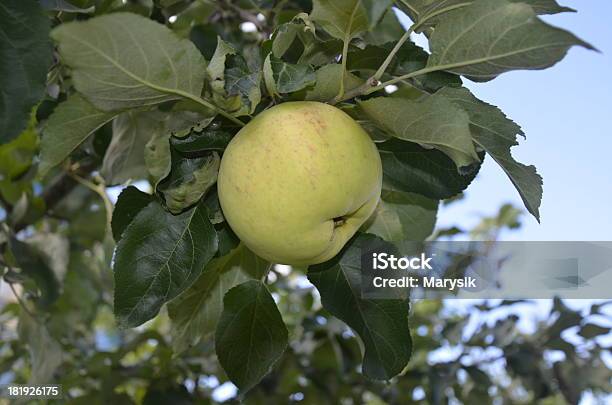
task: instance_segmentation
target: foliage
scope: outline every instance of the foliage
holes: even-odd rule
[[[437,301],[410,302],[406,297],[381,301],[360,298],[359,247],[363,241],[378,238],[382,243],[466,234],[457,228],[434,231],[439,201],[457,198],[476,177],[486,154],[503,168],[531,214],[538,219],[543,183],[535,168],[515,161],[510,151],[523,131],[498,108],[478,99],[462,84],[464,80],[487,81],[515,69],[544,69],[560,61],[572,45],[594,48],[570,33],[546,23],[536,15],[572,11],[552,1],[356,0],[211,1],[207,0],[13,0],[1,5],[0,102],[0,276],[20,300],[0,308],[0,382],[62,383],[68,403],[208,403],[217,384],[231,380],[241,391],[231,400],[249,403],[442,403],[452,398],[469,403],[491,402],[491,395],[513,401],[577,402],[584,391],[605,392],[610,381],[596,337],[610,332],[592,320],[604,312],[596,305],[586,317],[555,301],[549,320],[530,336],[519,331],[516,316],[507,315],[463,333],[469,318],[451,313]],[[219,161],[231,137],[256,115],[280,102],[311,99],[336,105],[355,118],[375,140],[383,161],[384,183],[382,199],[374,216],[334,260],[308,269],[287,269],[262,261],[239,242],[223,218],[215,187]],[[518,227],[518,210],[505,206],[498,217],[486,220],[471,233],[473,238],[494,238],[502,227]],[[461,354],[448,362],[430,362],[426,354],[445,346]],[[521,302],[482,303],[472,310],[484,316]],[[560,335],[577,324],[586,343],[570,344]],[[423,32],[429,40],[430,54],[409,39],[412,32]],[[123,190],[113,208],[106,187],[135,183]],[[396,19],[396,12],[406,12],[414,23],[406,32]],[[565,360],[548,362],[550,351],[562,351]],[[488,366],[503,362],[507,370],[501,373]]]

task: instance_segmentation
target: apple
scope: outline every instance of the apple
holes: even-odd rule
[[[333,258],[371,215],[379,202],[382,184],[382,164],[375,144],[358,123],[340,109],[323,103],[299,101],[282,103],[259,114],[232,139],[223,155],[218,176],[218,194],[223,214],[233,230],[246,246],[259,256],[274,263],[302,266],[320,263]]]

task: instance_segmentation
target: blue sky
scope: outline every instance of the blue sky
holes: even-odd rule
[[[499,107],[511,118],[522,126],[528,138],[512,149],[513,155],[522,163],[535,165],[544,179],[544,195],[541,207],[541,225],[529,215],[524,216],[523,228],[516,232],[504,234],[505,239],[522,240],[610,240],[612,236],[612,133],[609,129],[612,116],[612,26],[609,21],[612,10],[612,0],[560,0],[562,4],[577,9],[579,13],[567,13],[544,17],[547,22],[569,30],[598,48],[602,54],[572,47],[567,57],[554,67],[541,71],[520,71],[507,73],[488,83],[477,84],[466,81],[466,85],[480,98]],[[522,201],[504,173],[491,159],[487,159],[478,177],[466,192],[466,199],[441,210],[438,222],[440,226],[458,224],[468,227],[478,222],[481,215],[493,215],[506,201],[523,208]]]

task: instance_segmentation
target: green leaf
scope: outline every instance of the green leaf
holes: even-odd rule
[[[515,136],[524,134],[520,127],[506,116],[500,109],[484,102],[473,96],[470,91],[464,88],[445,88],[436,93],[446,98],[468,113],[473,140],[482,148],[500,165],[517,189],[528,211],[539,221],[539,208],[543,192],[542,185],[542,178],[538,175],[534,166],[527,166],[515,161],[511,155],[510,148],[518,144]]]
[[[446,154],[461,168],[478,163],[479,159],[474,148],[470,131],[468,115],[443,97],[435,95],[425,97],[423,101],[415,101],[399,98],[383,97],[373,98],[359,103],[360,107],[368,117],[391,135],[400,139],[437,148]]]
[[[45,10],[49,10],[60,11],[70,13],[85,13],[83,14],[93,13],[95,10],[95,6],[83,7],[73,4],[67,0],[40,0],[41,5]]]
[[[173,112],[165,113],[158,112],[154,113],[149,113],[150,121],[152,125],[150,132],[150,139],[145,146],[144,153],[144,160],[148,174],[149,174],[156,189],[160,182],[170,174],[171,168],[171,158],[170,139],[176,137],[182,137],[206,127],[212,121],[214,117],[205,117],[200,114],[195,112],[178,110]]]
[[[217,247],[217,238],[216,233],[207,216],[207,209],[201,204],[179,215],[172,215],[156,202],[152,202],[139,213],[124,231],[116,249],[114,268],[115,287],[114,310],[119,324],[124,327],[135,327],[154,317],[164,303],[171,300],[191,285],[200,275],[204,267],[215,254]]]
[[[225,75],[226,61],[228,56],[237,54],[235,48],[220,38],[222,37],[217,37],[217,46],[213,55],[206,69],[211,88],[212,88],[213,92],[220,94],[225,94]]]
[[[219,153],[213,152],[203,157],[189,158],[176,153],[172,153],[172,169],[169,176],[160,183],[157,189],[164,197],[165,204],[169,211],[176,214],[198,202],[210,187],[216,183],[220,162]]]
[[[33,159],[37,152],[38,148],[38,135],[36,131],[36,121],[33,116],[30,123],[26,129],[16,138],[7,143],[0,145],[0,178],[10,181],[12,183],[25,174],[31,168]]]
[[[401,76],[425,68],[430,55],[423,49],[410,41],[406,41],[397,52],[391,63],[386,70],[384,77],[392,78],[396,76]],[[358,70],[363,72],[369,75],[373,75],[383,63],[388,55],[394,47],[394,43],[390,43],[377,46],[367,46],[363,49],[356,48],[350,51],[347,61],[349,70],[353,71]],[[460,77],[451,73],[442,71],[437,71],[417,76],[411,79],[412,84],[427,91],[435,91],[444,86],[460,86],[462,83]]]
[[[371,29],[378,23],[385,13],[394,2],[391,0],[313,0],[313,8],[310,17],[326,31],[334,37],[344,41],[349,41],[358,34]]]
[[[579,39],[571,33],[549,25],[537,18],[531,7],[523,3],[512,3],[505,0],[479,0],[469,6],[456,11],[439,23],[430,38],[430,45],[432,53],[427,65],[427,69],[445,70],[482,80],[490,80],[507,71],[521,69],[543,69],[553,65],[563,58],[571,46],[578,45],[590,49],[594,49],[591,45]]]
[[[375,45],[382,45],[388,43],[394,43],[404,34],[405,30],[399,21],[392,9],[388,9],[380,21],[369,31],[362,36],[365,43]]]
[[[413,21],[421,23],[421,28],[431,26],[446,16],[446,14],[470,5],[474,2],[470,0],[399,0],[397,5],[402,10],[408,14]],[[564,12],[572,12],[576,11],[568,7],[564,7],[559,5],[556,0],[508,0],[517,3],[524,3],[530,5],[536,14],[554,14]]]
[[[269,54],[264,63],[264,78],[266,87],[271,95],[290,93],[298,91],[314,84],[316,80],[316,76],[314,70],[310,65],[300,64],[289,64]]]
[[[425,149],[416,144],[396,139],[392,139],[378,145],[382,161],[384,178],[387,188],[408,192],[418,193],[433,199],[448,199],[462,192],[474,179],[482,164],[477,165],[470,173],[464,175],[458,172],[452,160],[439,150]],[[480,157],[484,159],[484,154]]]
[[[207,128],[200,132],[193,131],[187,136],[182,138],[174,137],[170,137],[170,142],[173,148],[183,154],[197,154],[208,151],[214,150],[221,151],[225,149],[233,137],[231,133],[214,125],[211,127]]]
[[[223,300],[223,311],[218,322],[215,338],[215,348],[218,359],[226,373],[232,381],[241,391],[246,392],[254,386],[268,373],[284,352],[288,344],[288,333],[279,311],[270,293],[264,284],[259,281],[251,280],[243,283],[233,288],[226,293]]]
[[[151,137],[144,147],[144,160],[147,171],[155,188],[156,188],[160,181],[167,177],[171,170],[171,165],[170,132],[159,128],[159,130],[155,131],[150,134]]]
[[[0,20],[2,24],[0,31],[2,38],[0,42],[0,87],[2,95],[0,99],[0,144],[7,142],[15,138],[25,129],[30,117],[31,110],[41,99],[45,93],[46,85],[47,70],[52,61],[52,47],[48,38],[50,26],[50,22],[36,0],[5,0],[0,7]]]
[[[417,194],[398,191],[392,191],[383,189],[381,200],[378,205],[375,212],[362,229],[365,232],[374,234],[387,241],[422,241],[432,234],[435,225],[438,206],[438,201],[432,200]]]
[[[73,22],[61,25],[52,31],[51,36],[58,44],[59,52],[63,62],[72,68],[72,76],[76,89],[98,108],[107,111],[159,104],[165,101],[181,98],[195,98],[200,96],[205,76],[205,61],[193,43],[188,40],[179,38],[170,29],[147,18],[129,13],[111,13],[80,22]]]
[[[228,63],[228,67],[225,72],[225,90],[228,96],[240,96],[244,105],[248,106],[244,113],[252,114],[261,100],[261,92],[260,87],[262,78],[262,74],[261,70],[251,71],[246,62],[242,56],[230,56]]]
[[[245,281],[253,279],[258,280],[262,279],[268,271],[270,264],[257,256],[243,245],[240,245],[226,255],[212,260],[205,268],[196,282],[168,305],[168,313],[172,322],[172,342],[175,353],[179,353],[210,337],[214,332],[223,309],[223,297],[227,291]]]
[[[341,80],[344,79],[344,87],[346,92],[357,87],[363,83],[363,80],[352,74],[347,72],[343,77],[343,70],[341,64],[330,64],[323,66],[316,71],[316,82],[313,88],[307,90],[304,98],[305,100],[326,102],[333,98],[339,93]]]
[[[145,146],[154,135],[164,131],[163,122],[156,111],[144,112],[130,111],[117,116],[113,122],[113,137],[104,157],[101,173],[105,180],[107,185],[116,185],[132,180],[146,178],[147,170],[145,159]]]
[[[606,327],[592,323],[588,323],[583,325],[578,333],[581,336],[586,339],[593,339],[598,336],[605,335],[609,335],[612,330],[610,327]]]
[[[140,211],[144,209],[147,205],[153,201],[153,196],[139,190],[133,186],[129,186],[121,192],[114,207],[111,225],[113,237],[116,242],[120,240],[123,233],[129,224],[130,224]]]
[[[401,299],[374,300],[361,298],[361,259],[362,249],[377,240],[374,236],[361,234],[348,244],[336,258],[328,262],[310,267],[308,271],[308,278],[316,287],[320,294],[323,307],[332,314],[348,324],[359,336],[363,342],[365,350],[363,362],[363,372],[367,377],[378,380],[387,380],[401,373],[408,363],[411,356],[412,342],[408,325],[409,301]]]
[[[90,135],[117,115],[113,112],[104,112],[97,109],[79,94],[77,93],[68,97],[66,101],[57,106],[44,127],[41,142],[41,162],[38,170],[44,175],[52,168],[62,162]]]
[[[15,260],[16,264],[21,270],[20,274],[34,281],[39,292],[39,296],[35,303],[43,309],[47,309],[58,299],[60,286],[56,276],[51,268],[44,259],[42,254],[36,248],[13,237],[9,237],[9,248]]]
[[[21,310],[20,314],[18,327],[19,339],[27,344],[30,357],[30,377],[28,380],[28,384],[36,385],[54,383],[55,381],[53,377],[56,370],[62,363],[62,347],[56,340],[51,337],[46,327],[41,320],[32,318],[28,312]]]

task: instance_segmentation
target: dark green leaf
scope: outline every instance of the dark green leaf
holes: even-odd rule
[[[480,168],[480,164],[468,174],[463,175],[458,172],[453,161],[440,151],[423,148],[416,144],[395,139],[378,144],[383,166],[384,178],[391,188],[403,191],[418,193],[433,199],[447,199],[460,193],[472,182]]]
[[[45,92],[47,70],[52,61],[52,48],[49,38],[50,22],[36,0],[4,0],[0,8],[0,34],[2,38],[0,46],[0,87],[2,94],[0,98],[0,145],[18,136],[24,129],[28,122],[32,108],[41,100]]]
[[[211,336],[214,332],[223,308],[223,297],[228,290],[245,281],[252,279],[259,280],[263,278],[270,267],[269,263],[258,257],[244,246],[240,245],[226,255],[212,260],[205,268],[202,274],[196,282],[168,305],[168,313],[172,322],[173,347],[175,352],[180,353],[201,341]]]
[[[217,237],[214,229],[207,216],[207,210],[202,204],[176,216],[169,213],[157,202],[152,202],[139,213],[125,230],[117,246],[114,266],[115,290],[114,311],[120,325],[127,327],[137,326],[154,317],[164,303],[171,300],[191,285],[201,273],[204,267],[215,254],[217,247]]]
[[[423,49],[410,41],[406,41],[397,52],[396,55],[386,70],[387,76],[390,78],[407,74],[421,69],[425,67],[429,58],[429,54]],[[367,46],[363,49],[355,49],[350,52],[347,61],[349,70],[358,70],[363,71],[371,75],[379,68],[394,47],[394,43],[389,43],[378,46]],[[460,77],[448,72],[438,71],[414,77],[411,81],[416,85],[427,91],[435,91],[444,86],[460,86],[462,83]]]
[[[223,129],[213,127],[211,128],[207,128],[201,132],[193,131],[187,136],[182,138],[174,137],[170,137],[170,143],[174,149],[183,154],[196,154],[213,150],[220,151],[224,150],[231,140],[233,136],[231,133]]]
[[[123,190],[119,196],[113,211],[111,226],[114,239],[117,243],[121,238],[121,236],[127,227],[141,210],[145,208],[153,199],[152,195],[142,192],[132,185]]]
[[[217,356],[221,365],[234,384],[238,386],[242,392],[246,392],[254,386],[268,373],[284,352],[288,344],[288,333],[280,313],[270,293],[262,282],[253,280],[243,283],[233,288],[226,293],[223,300],[223,311],[218,322],[215,338],[215,347]]]
[[[586,339],[592,339],[598,336],[611,334],[610,333],[612,329],[610,327],[606,327],[592,323],[588,323],[583,325],[578,333],[578,334]]]
[[[374,300],[361,298],[361,260],[362,248],[373,242],[376,238],[370,235],[360,235],[352,240],[336,258],[323,264],[309,267],[308,278],[317,288],[321,296],[323,307],[333,315],[344,321],[360,336],[365,348],[363,363],[363,372],[367,377],[380,380],[387,380],[401,373],[411,357],[412,343],[408,325],[409,301],[401,299]]]

